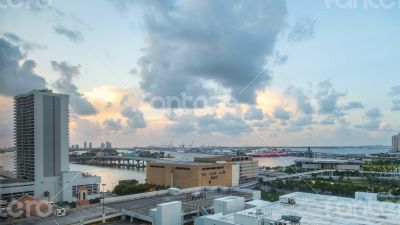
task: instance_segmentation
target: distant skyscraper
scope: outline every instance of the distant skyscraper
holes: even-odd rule
[[[106,145],[103,143],[101,143],[101,148],[105,148]]]
[[[16,161],[16,167],[17,177],[33,181],[48,177],[58,176],[60,172],[69,170],[68,157],[68,137],[69,111],[68,107],[70,98],[66,95],[52,93],[50,90],[34,90],[34,91],[14,97],[15,131]]]
[[[104,146],[108,149],[111,149],[112,148],[112,144],[111,143],[107,141],[106,144],[106,146]]]
[[[85,150],[87,147],[87,142],[85,140],[84,145]]]
[[[392,149],[395,151],[399,151],[400,149],[400,133],[397,135],[392,136]]]
[[[89,149],[92,149],[92,142],[89,142],[89,147],[88,145]]]

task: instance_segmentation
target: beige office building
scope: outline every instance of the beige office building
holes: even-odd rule
[[[166,161],[162,161],[158,162],[148,162],[146,173],[147,179],[147,183],[151,184],[182,188],[188,188],[202,186],[234,186],[239,184],[239,166],[230,162],[213,162],[209,163],[201,162],[188,162]]]
[[[257,181],[258,177],[258,161],[254,160],[252,156],[216,156],[212,157],[195,157],[193,162],[229,162],[239,166],[239,184],[243,184],[251,182]]]

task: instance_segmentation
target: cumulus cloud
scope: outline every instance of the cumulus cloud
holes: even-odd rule
[[[76,113],[80,115],[90,115],[97,114],[97,110],[79,91],[77,86],[73,83],[73,79],[77,77],[80,73],[80,65],[71,65],[65,62],[61,62],[51,61],[51,64],[54,71],[58,72],[62,76],[58,79],[57,79],[53,85],[60,93],[67,94],[70,96],[70,103],[72,110]]]
[[[364,106],[361,102],[355,101],[350,101],[352,102],[348,102],[343,108],[344,110],[359,109],[363,109],[364,107]]]
[[[4,39],[0,38],[0,94],[4,95],[9,96],[20,94],[30,91],[34,89],[42,89],[46,87],[46,82],[44,78],[39,75],[35,73],[34,68],[35,70],[36,65],[35,61],[31,60],[24,60],[20,49]]]
[[[124,116],[127,120],[127,128],[133,129],[144,128],[147,126],[146,121],[145,121],[143,112],[138,109],[135,109],[135,110],[131,107],[125,107],[121,112],[122,116]]]
[[[295,97],[296,101],[297,107],[299,110],[300,111],[307,115],[312,114],[314,113],[314,109],[311,103],[310,97],[309,96],[305,94],[304,90],[300,88],[289,87],[286,92],[287,92],[288,95]]]
[[[53,27],[53,29],[56,33],[65,37],[69,40],[75,43],[78,43],[83,40],[83,34],[78,30],[73,30],[64,26],[60,25],[57,25]]]
[[[105,108],[111,108],[112,106],[112,102],[107,102],[105,106]]]
[[[177,121],[178,116],[177,115],[174,111],[175,110],[172,110],[168,112],[164,115],[170,120],[173,121]]]
[[[195,128],[195,124],[194,117],[191,115],[183,115],[178,118],[174,118],[176,122],[172,124],[167,126],[166,129],[169,133],[174,134],[178,134],[178,135],[182,134],[186,134],[185,135],[194,133],[196,129]]]
[[[120,119],[116,120],[112,119],[107,119],[103,121],[103,125],[105,130],[108,131],[118,131],[122,129],[123,127],[121,123],[121,120]]]
[[[152,97],[157,96],[178,96],[182,93],[192,97],[204,96],[209,97],[215,93],[206,82],[213,82],[229,91],[232,96],[240,102],[255,103],[255,95],[256,91],[266,86],[271,78],[268,71],[256,81],[252,87],[242,94],[240,94],[253,78],[262,71],[265,63],[265,58],[273,54],[277,36],[285,25],[286,15],[286,5],[284,1],[267,0],[263,1],[238,1],[230,2],[214,0],[212,1],[185,1],[177,6],[174,1],[166,3],[161,6],[157,4],[145,13],[145,26],[148,36],[149,44],[143,51],[144,55],[138,60],[138,66],[141,78],[140,87]]]
[[[179,117],[175,123],[167,126],[168,132],[173,133],[181,134],[182,133],[189,133],[208,134],[227,135],[232,136],[247,133],[252,131],[250,126],[239,116],[231,113],[226,113],[220,117],[214,114],[208,114],[199,116],[191,115],[183,115]]]
[[[3,34],[4,36],[7,40],[12,42],[18,46],[20,46],[23,50],[27,52],[32,51],[37,49],[41,49],[46,48],[36,43],[26,41],[22,39],[14,33],[7,32]]]
[[[283,108],[279,106],[277,107],[276,107],[273,113],[273,115],[276,119],[285,120],[289,120],[291,116],[291,113],[288,111],[287,111]]]
[[[400,100],[394,100],[392,101],[393,105],[391,109],[393,111],[400,111]]]
[[[373,108],[369,110],[365,113],[366,118],[370,119],[374,119],[381,118],[383,116],[379,108]]]
[[[335,124],[335,119],[331,117],[327,117],[319,122],[321,123],[319,124],[324,125],[331,125]]]
[[[356,128],[363,129],[370,131],[378,131],[386,128],[384,123],[382,123],[381,118],[383,116],[379,108],[372,108],[367,111],[366,110],[365,117],[366,121],[363,123],[355,125]]]
[[[288,39],[291,41],[303,40],[311,38],[314,36],[314,29],[315,21],[314,19],[307,16],[302,16],[297,20],[295,24],[292,28],[288,36]]]
[[[400,85],[396,86],[391,87],[391,89],[389,93],[390,96],[400,96]]]
[[[326,80],[319,83],[319,90],[316,95],[317,100],[319,107],[319,113],[324,114],[333,114],[338,116],[343,115],[343,113],[338,105],[338,100],[348,95],[344,92],[339,92],[335,89],[330,81],[331,80]]]
[[[379,120],[373,119],[375,120],[369,120],[361,124],[357,124],[356,127],[357,128],[363,129],[371,131],[378,130],[380,129],[381,121]]]
[[[120,105],[122,106],[126,105],[125,104],[129,99],[129,95],[127,94],[125,95],[123,95],[120,101]]]
[[[244,115],[244,119],[249,120],[262,120],[264,118],[263,111],[260,109],[253,106],[251,106],[246,112]]]
[[[294,120],[292,122],[291,120],[291,125],[296,126],[304,126],[311,125],[313,124],[313,120],[312,116],[307,115],[307,116],[302,117]]]
[[[245,122],[241,117],[230,113],[225,113],[222,117],[218,117],[215,115],[211,115],[209,114],[204,116],[200,116],[197,120],[198,128],[200,132],[212,133],[214,132],[227,135],[239,135],[247,132],[251,132],[251,128]]]

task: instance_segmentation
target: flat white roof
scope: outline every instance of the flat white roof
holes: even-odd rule
[[[296,203],[292,205],[276,202],[268,203],[262,206],[252,208],[237,212],[235,213],[252,217],[256,216],[256,210],[261,209],[265,218],[269,218],[275,220],[281,219],[282,215],[289,215],[303,217],[299,222],[303,225],[329,225],[333,224],[338,225],[374,225],[379,224],[383,225],[396,224],[400,225],[400,204],[375,201],[366,201],[349,198],[296,192],[284,196],[295,198]],[[217,215],[207,216],[210,218],[229,223],[234,224],[234,214],[224,215]]]

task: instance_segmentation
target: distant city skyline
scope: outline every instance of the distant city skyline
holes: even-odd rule
[[[329,1],[275,1],[271,0],[250,2],[190,1],[84,1],[67,1],[51,1],[45,6],[29,5],[2,7],[0,13],[0,147],[13,146],[13,97],[35,89],[49,88],[56,93],[70,95],[70,144],[93,143],[94,147],[109,141],[115,146],[139,146],[158,145],[163,142],[192,143],[196,145],[253,146],[322,146],[391,145],[392,136],[400,132],[400,85],[398,61],[400,57],[400,47],[398,43],[400,8],[357,8],[345,9]]]

